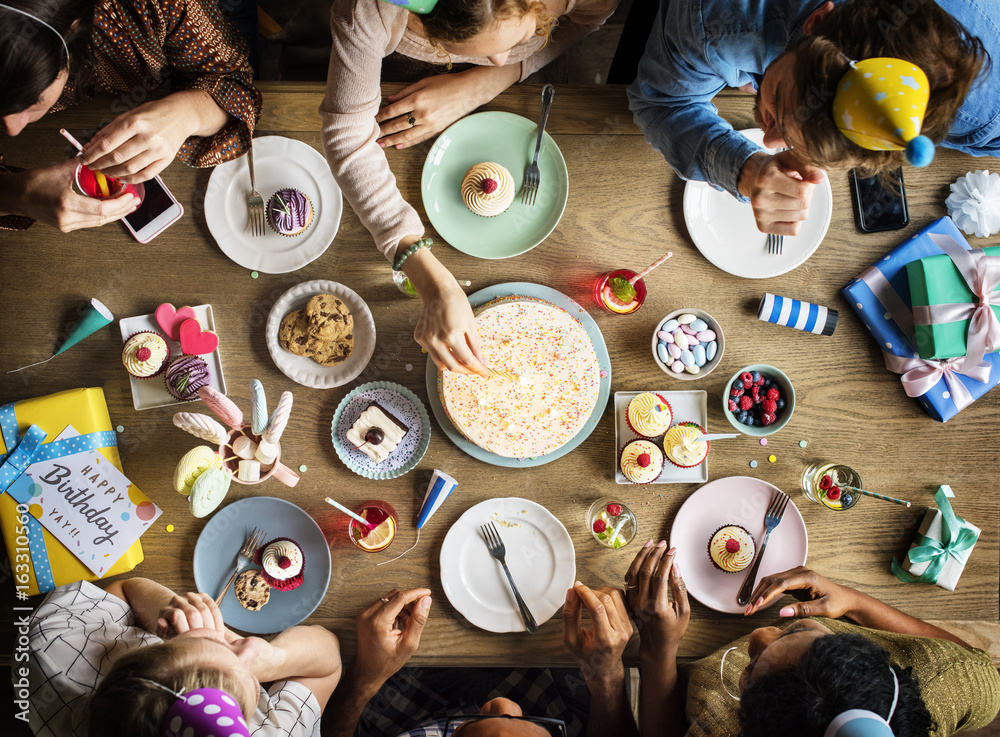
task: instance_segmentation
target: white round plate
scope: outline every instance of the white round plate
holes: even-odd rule
[[[525,631],[514,597],[500,563],[490,555],[480,529],[481,525],[493,522],[506,548],[506,561],[520,593],[539,626],[550,619],[564,603],[566,592],[576,580],[575,551],[569,534],[563,524],[547,509],[530,500],[513,497],[486,500],[468,509],[448,531],[441,547],[440,564],[442,585],[451,605],[472,624],[484,630],[501,633]]]
[[[737,276],[758,279],[774,277],[788,272],[803,264],[817,249],[827,233],[832,217],[832,191],[827,177],[815,190],[808,219],[804,223],[798,236],[784,236],[782,253],[778,255],[767,254],[766,235],[758,231],[750,204],[740,202],[727,192],[714,189],[705,182],[688,181],[684,192],[683,211],[689,234],[702,255],[720,269]],[[763,146],[763,132],[758,128],[739,131],[756,144]],[[771,149],[764,149],[771,153],[776,153]]]
[[[296,236],[283,236],[275,232],[266,223],[264,236],[252,237],[247,227],[247,199],[251,191],[247,156],[216,166],[209,180],[204,202],[207,225],[220,248],[231,260],[245,268],[271,274],[292,272],[312,262],[326,251],[338,231],[343,208],[342,196],[324,156],[307,144],[297,140],[278,136],[264,136],[253,139],[256,188],[266,204],[275,191],[293,186],[308,196],[314,207],[313,221],[305,232]]]
[[[304,386],[320,389],[329,389],[348,383],[358,376],[366,367],[374,352],[376,331],[372,315],[367,305],[356,292],[339,283],[327,280],[315,280],[301,283],[285,292],[272,307],[265,326],[267,347],[275,364],[287,377]],[[342,300],[352,313],[354,320],[354,347],[350,356],[342,363],[329,367],[323,366],[309,358],[297,355],[283,349],[278,342],[278,334],[282,319],[290,312],[304,308],[311,297],[317,294],[330,294]]]
[[[772,497],[780,489],[757,478],[737,476],[719,479],[704,485],[691,494],[677,513],[670,530],[670,545],[677,548],[677,557],[689,593],[709,608],[725,613],[742,614],[745,608],[737,604],[737,597],[747,572],[727,573],[715,568],[708,554],[708,544],[711,537],[720,527],[733,524],[747,528],[759,547],[765,534],[764,517]],[[773,530],[758,571],[757,579],[805,564],[808,551],[808,544],[805,524],[794,502],[790,500],[779,525]]]

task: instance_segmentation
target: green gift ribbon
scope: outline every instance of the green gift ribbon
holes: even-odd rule
[[[920,582],[936,584],[943,568],[950,556],[962,566],[966,564],[971,551],[978,539],[978,534],[971,529],[965,520],[956,516],[943,488],[938,490],[934,497],[942,516],[941,539],[937,540],[925,535],[918,535],[917,546],[909,550],[909,560],[913,563],[930,562],[924,572],[917,578],[904,569],[894,557],[890,569],[898,579],[904,582]]]

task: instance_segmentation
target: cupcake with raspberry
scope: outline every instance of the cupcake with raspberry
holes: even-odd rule
[[[466,206],[474,213],[482,217],[494,217],[503,213],[510,207],[515,195],[515,185],[513,177],[505,167],[493,162],[483,162],[475,165],[469,169],[463,178],[461,186],[461,195]]]
[[[649,440],[639,439],[629,443],[622,449],[620,457],[620,468],[628,480],[637,484],[647,484],[656,480],[661,474],[664,464],[664,458],[663,453],[659,447]]]
[[[718,529],[711,538],[708,544],[708,554],[714,566],[725,573],[735,573],[745,570],[754,559],[756,548],[754,538],[746,529],[738,525],[726,525]]]
[[[210,376],[207,363],[197,356],[183,355],[171,361],[168,366],[164,375],[165,387],[172,396],[181,401],[193,401],[199,398],[197,389],[210,384]]]
[[[690,468],[698,466],[705,461],[709,452],[710,442],[699,439],[706,433],[698,424],[691,422],[682,422],[677,424],[668,431],[664,437],[663,444],[666,457],[674,465],[681,468]]]
[[[668,401],[660,395],[650,392],[643,392],[634,397],[627,406],[626,415],[627,424],[636,434],[648,438],[655,438],[661,436],[669,430],[673,420],[672,409]]]
[[[131,335],[126,341],[122,350],[121,359],[124,366],[131,376],[142,379],[148,379],[158,375],[163,371],[169,361],[170,351],[167,343],[164,337],[153,331],[143,331]]]
[[[298,588],[304,582],[304,554],[300,546],[289,538],[279,537],[260,547],[255,554],[254,562],[261,566],[263,575],[266,581],[271,587],[280,591],[288,591]]]

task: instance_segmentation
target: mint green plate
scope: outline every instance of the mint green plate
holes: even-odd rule
[[[460,251],[479,258],[502,259],[520,255],[540,244],[555,228],[564,212],[568,197],[568,173],[565,161],[555,141],[545,132],[539,156],[540,183],[533,206],[521,205],[521,185],[525,170],[531,162],[537,137],[537,124],[521,116],[503,112],[485,112],[466,117],[453,124],[438,137],[427,156],[422,173],[421,190],[424,207],[432,225],[444,240]],[[480,162],[498,162],[510,171],[517,187],[514,201],[504,213],[491,218],[480,217],[468,209],[461,198],[461,183],[468,169]]]

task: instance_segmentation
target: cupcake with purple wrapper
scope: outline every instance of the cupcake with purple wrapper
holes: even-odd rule
[[[266,211],[268,223],[274,231],[281,235],[291,237],[301,234],[310,226],[313,219],[314,209],[309,197],[297,189],[287,188],[276,191],[267,202]]]

